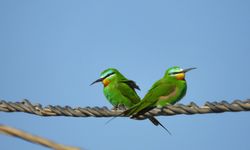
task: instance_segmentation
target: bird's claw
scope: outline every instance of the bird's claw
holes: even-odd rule
[[[111,110],[115,111],[119,109],[118,108],[117,106],[113,106],[115,107],[111,108]]]
[[[119,104],[115,106],[110,110],[118,111],[116,110],[127,110],[126,106],[123,104]]]
[[[127,110],[126,106],[123,104],[118,104],[117,108],[118,106],[118,110]]]

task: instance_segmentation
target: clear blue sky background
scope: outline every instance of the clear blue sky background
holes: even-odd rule
[[[114,67],[118,69],[128,78],[137,81],[141,88],[139,94],[142,98],[154,82],[162,77],[167,68],[176,65],[183,67],[197,67],[198,69],[191,72],[187,75],[188,89],[187,96],[180,102],[186,104],[193,101],[200,105],[208,101],[217,101],[226,100],[230,102],[236,99],[249,99],[250,71],[250,1],[219,0],[202,1],[198,0],[160,1],[95,1],[74,1],[56,0],[52,1],[16,0],[1,0],[0,8],[0,99],[11,101],[19,101],[26,98],[35,103],[58,105],[68,105],[73,107],[98,106],[111,106],[106,100],[102,92],[102,85],[89,86],[90,83],[99,77],[100,72],[109,67]],[[168,149],[174,150],[191,149],[201,149],[205,150],[218,149],[233,150],[237,149],[246,150],[250,147],[249,138],[250,114],[246,112],[185,116],[159,117],[159,120],[171,130],[174,136],[169,136],[162,128],[153,126],[149,121],[137,121],[124,118],[118,118],[109,124],[105,125],[108,118],[90,118],[42,117],[21,113],[6,113],[0,112],[0,123],[12,126],[53,140],[60,143],[77,146],[90,150],[117,150],[137,150]],[[33,149],[42,150],[46,148],[11,137],[0,135],[0,141],[1,149],[9,150],[18,149]]]

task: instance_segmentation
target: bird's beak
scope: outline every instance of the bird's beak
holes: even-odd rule
[[[104,81],[103,80],[103,78],[100,78],[98,79],[89,85],[92,85],[96,83]]]
[[[185,73],[191,70],[195,69],[197,68],[187,68],[189,69],[185,69],[181,72]]]

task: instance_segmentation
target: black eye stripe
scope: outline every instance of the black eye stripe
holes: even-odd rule
[[[169,73],[169,75],[173,75],[177,74],[182,73],[181,71],[179,72],[175,72]]]
[[[116,73],[113,72],[108,74],[102,79],[104,79]]]

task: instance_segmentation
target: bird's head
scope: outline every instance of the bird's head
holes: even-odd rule
[[[109,85],[110,82],[114,81],[117,77],[122,76],[118,70],[114,68],[109,68],[105,70],[100,74],[100,78],[95,81],[92,83],[90,84],[92,85],[98,82],[102,82],[105,88],[108,84]]]
[[[173,78],[179,80],[185,80],[185,73],[191,70],[195,69],[197,68],[193,68],[183,69],[177,66],[175,66],[170,68],[166,71],[166,72],[164,77],[168,77]]]

